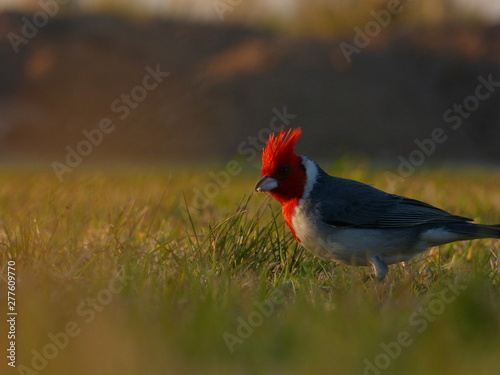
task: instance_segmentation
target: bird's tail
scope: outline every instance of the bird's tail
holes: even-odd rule
[[[491,238],[500,238],[500,224],[496,225],[490,225],[467,223],[455,223],[450,225],[448,229],[456,233],[464,235],[468,239]]]

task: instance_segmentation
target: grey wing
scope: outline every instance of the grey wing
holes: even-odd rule
[[[392,194],[389,194],[365,184],[354,181],[330,177],[331,182],[322,184],[323,197],[327,196],[327,199],[322,199],[317,208],[324,221],[328,224],[336,226],[366,228],[396,228],[416,226],[424,224],[439,223],[462,222],[472,221],[472,219],[460,216],[453,215],[443,210],[420,201]]]

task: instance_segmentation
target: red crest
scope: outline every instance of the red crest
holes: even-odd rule
[[[261,175],[272,175],[275,171],[277,167],[282,166],[294,161],[298,158],[294,151],[294,147],[301,136],[302,132],[300,127],[295,129],[290,129],[285,132],[282,128],[279,133],[272,133],[269,137],[262,154],[262,168]]]

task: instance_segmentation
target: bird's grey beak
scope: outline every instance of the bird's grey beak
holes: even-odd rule
[[[263,176],[258,182],[255,187],[255,191],[258,192],[266,192],[274,189],[278,187],[278,181],[275,179],[267,176]]]

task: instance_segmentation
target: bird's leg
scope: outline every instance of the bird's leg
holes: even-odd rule
[[[370,263],[373,267],[375,276],[376,277],[378,281],[382,281],[386,276],[388,272],[388,267],[384,260],[383,260],[381,256],[377,255],[370,258]]]

